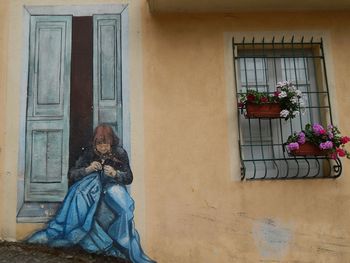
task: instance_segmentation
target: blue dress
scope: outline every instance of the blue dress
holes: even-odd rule
[[[112,182],[111,183],[101,170],[85,176],[81,179],[71,186],[62,204],[55,217],[48,224],[46,229],[37,232],[30,237],[26,242],[40,244],[46,244],[53,247],[69,247],[75,245],[79,245],[88,252],[99,253],[128,259],[135,263],[151,263],[155,262],[148,257],[141,248],[139,235],[134,226],[133,216],[134,206],[134,202],[127,191],[125,185]]]

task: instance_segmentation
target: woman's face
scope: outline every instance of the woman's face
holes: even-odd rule
[[[96,149],[99,153],[104,154],[105,154],[111,151],[111,145],[106,143],[97,143],[96,145]]]

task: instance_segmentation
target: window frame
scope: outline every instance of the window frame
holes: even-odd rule
[[[293,157],[284,155],[283,158],[271,158],[271,160],[262,160],[265,164],[265,175],[261,177],[256,177],[254,171],[254,176],[250,177],[246,177],[246,171],[245,160],[243,155],[242,146],[241,115],[239,111],[237,111],[238,137],[239,153],[241,168],[241,180],[272,179],[291,179],[314,178],[335,178],[341,175],[342,166],[339,159],[333,161],[326,157],[315,157],[305,158]],[[316,66],[315,69],[315,83],[317,80],[317,74],[323,74],[325,88],[328,100],[329,116],[326,117],[328,123],[333,123],[331,102],[329,92],[325,58],[322,38],[317,42],[311,37],[309,41],[305,42],[303,36],[300,41],[295,41],[293,36],[290,41],[285,41],[283,36],[280,41],[276,41],[274,36],[270,42],[265,42],[263,37],[261,42],[256,42],[253,37],[251,41],[245,41],[245,37],[241,38],[243,40],[235,42],[234,36],[232,39],[232,46],[233,68],[234,76],[233,81],[235,82],[236,92],[236,99],[238,99],[240,92],[239,86],[240,84],[240,69],[237,62],[239,57],[238,50],[238,46],[249,46],[254,49],[259,50],[263,52],[269,48],[274,47],[283,48],[283,50],[291,50],[293,54],[297,47],[304,49],[307,47],[313,48],[318,45],[320,54],[319,56],[312,54],[312,57],[316,57],[320,59],[322,67],[317,69],[321,72],[316,72]],[[319,171],[324,169],[324,163],[328,164],[328,168],[329,172],[328,176],[319,176],[320,172],[313,176],[309,176],[309,173],[300,177],[297,171],[296,176],[289,176],[288,173],[288,162],[298,162],[305,161],[309,167],[309,160],[314,160],[318,163]],[[272,177],[267,176],[266,165],[266,161],[274,162],[279,161],[287,163],[286,169],[287,173],[285,177],[278,174],[276,176]],[[260,122],[263,121],[259,119],[259,128],[261,128]],[[271,119],[269,123],[271,128]],[[279,121],[281,127],[281,119]],[[253,159],[254,166],[255,168],[255,163]],[[256,58],[258,56],[252,56]],[[299,169],[299,163],[298,165],[298,171]]]

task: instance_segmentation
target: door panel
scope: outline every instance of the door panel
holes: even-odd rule
[[[69,149],[69,127],[70,85],[71,39],[71,16],[32,16],[30,28],[29,73],[27,114],[26,129],[26,146],[25,201],[62,201],[67,191],[67,180]]]
[[[100,123],[106,123],[112,126],[117,133],[119,138],[122,138],[122,115],[121,70],[121,46],[120,27],[121,20],[120,15],[95,15],[93,18],[94,36],[94,58],[94,82],[94,128]]]
[[[35,61],[37,70],[37,83],[36,87],[37,91],[37,105],[43,105],[60,104],[60,75],[61,61],[60,56],[62,53],[61,36],[63,28],[55,29],[46,28],[42,29],[39,29],[37,37],[39,41],[36,41],[37,49],[37,61]]]
[[[62,169],[62,165],[61,158],[62,154],[63,134],[62,130],[32,130],[32,141],[33,149],[32,153],[31,176],[31,183],[43,182],[54,182],[59,183],[61,180]]]

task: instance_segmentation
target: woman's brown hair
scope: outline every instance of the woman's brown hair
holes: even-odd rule
[[[96,144],[102,143],[106,143],[112,145],[118,145],[119,143],[119,139],[117,135],[115,133],[110,125],[104,124],[99,124],[95,129],[93,134],[93,138],[92,143],[95,147]]]

